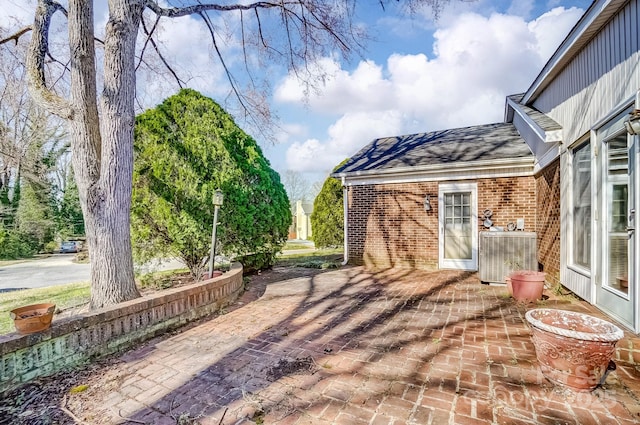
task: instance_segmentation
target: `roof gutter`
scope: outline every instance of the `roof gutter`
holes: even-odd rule
[[[344,223],[343,227],[344,231],[343,230],[344,235],[343,250],[344,260],[342,263],[343,266],[347,264],[349,259],[348,250],[348,188],[346,184],[346,177],[343,176],[341,180],[342,180],[343,195],[343,210],[344,218],[343,216]]]
[[[418,175],[427,177],[430,175],[440,175],[444,170],[448,174],[452,174],[477,171],[487,171],[506,170],[530,166],[533,166],[534,161],[534,157],[522,157],[520,158],[511,158],[505,159],[467,162],[445,163],[423,166],[414,166],[400,167],[378,170],[369,170],[349,172],[340,172],[331,174],[331,177],[343,179],[343,185],[346,177],[350,179],[360,177],[364,178],[368,177],[397,176],[414,176]]]

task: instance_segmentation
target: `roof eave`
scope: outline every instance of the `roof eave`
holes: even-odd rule
[[[629,1],[627,0],[596,0],[589,8],[570,32],[543,68],[527,91],[522,101],[522,104],[528,104],[537,98],[542,91],[553,81],[569,62],[594,36],[610,19],[614,15]]]
[[[388,169],[333,173],[330,177],[348,179],[374,177],[391,176],[402,176],[440,174],[445,170],[455,179],[455,175],[476,171],[494,171],[531,166],[533,170],[534,160],[533,156],[523,157],[480,161],[448,163],[432,165],[392,168]]]
[[[511,99],[507,98],[507,104],[513,112],[511,117],[513,120],[513,114],[518,114],[542,142],[547,143],[562,143],[563,134],[562,129],[544,130],[534,119],[530,117],[522,107],[522,106]]]

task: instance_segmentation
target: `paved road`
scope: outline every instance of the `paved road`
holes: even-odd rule
[[[0,266],[0,291],[51,286],[69,283],[81,282],[89,280],[90,267],[89,264],[77,264],[72,262],[75,254],[56,254],[49,257],[32,260],[5,266]]]
[[[49,257],[36,259],[10,265],[0,266],[0,292],[4,292],[19,289],[45,287],[72,283],[89,281],[90,277],[90,264],[78,264],[73,262],[74,254],[55,254]],[[185,267],[180,262],[172,261],[167,263],[163,263],[161,267],[147,267],[147,269],[153,268],[155,270],[161,269],[166,270]]]

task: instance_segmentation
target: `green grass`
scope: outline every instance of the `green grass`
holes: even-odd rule
[[[310,249],[314,249],[313,245],[306,244],[296,243],[287,242],[283,248],[283,250],[295,250]]]
[[[310,265],[336,263],[340,263],[343,259],[342,248],[338,249],[327,249],[317,250],[310,252],[279,256],[276,262],[276,266],[291,267]],[[314,267],[315,268],[322,268],[320,267]]]
[[[15,331],[13,320],[9,317],[9,312],[14,309],[26,305],[44,303],[52,303],[56,304],[56,309],[62,309],[69,308],[88,303],[90,296],[89,282],[85,283],[76,283],[43,288],[30,289],[0,293],[0,335]]]

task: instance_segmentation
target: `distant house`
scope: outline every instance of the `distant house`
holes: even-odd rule
[[[524,94],[507,96],[503,123],[378,139],[368,144],[332,175],[342,180],[345,191],[346,258],[352,263],[381,267],[396,266],[477,270],[480,232],[487,229],[484,213],[490,210],[492,227],[516,227],[537,233],[537,260],[552,284],[560,283],[635,332],[640,331],[640,298],[637,279],[640,268],[640,238],[636,234],[636,213],[640,206],[640,135],[631,122],[640,123],[640,0],[600,0],[594,1]]]
[[[289,232],[289,239],[295,239],[308,240],[312,235],[310,217],[313,210],[313,203],[310,203],[298,200],[292,210],[292,216],[293,222]]]

